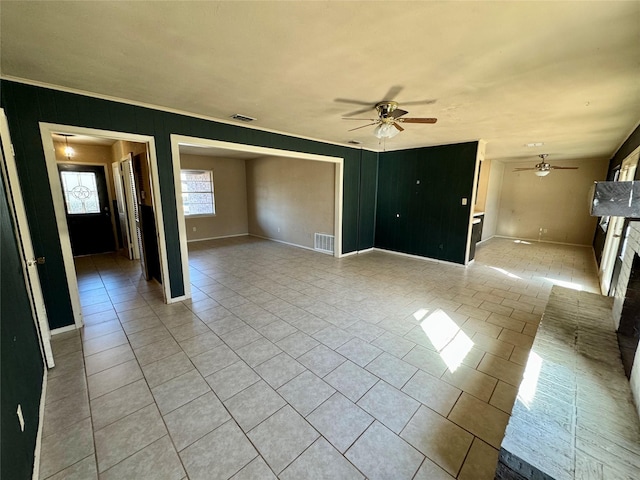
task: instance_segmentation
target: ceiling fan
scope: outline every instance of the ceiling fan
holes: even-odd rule
[[[342,117],[346,120],[356,120],[361,121],[366,120],[372,122],[349,130],[352,131],[371,126],[375,124],[374,135],[379,138],[392,138],[404,129],[399,123],[417,123],[432,124],[437,122],[437,118],[420,118],[402,117],[409,112],[400,108],[398,102],[386,100],[375,104],[375,109],[378,114],[378,118],[369,119],[348,117]]]
[[[517,168],[513,171],[534,171],[535,175],[542,177],[548,175],[552,170],[569,169],[577,169],[580,167],[569,167],[553,166],[546,162],[547,154],[542,154],[538,155],[542,161],[531,168]]]

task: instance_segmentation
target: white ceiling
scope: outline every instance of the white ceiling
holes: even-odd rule
[[[3,0],[0,4],[1,73],[5,78],[21,79],[150,104],[235,123],[229,117],[236,112],[256,118],[254,127],[343,144],[353,139],[374,150],[391,150],[483,139],[487,141],[487,158],[508,161],[537,160],[538,153],[549,153],[549,162],[567,159],[609,159],[640,120],[640,1],[568,2],[340,2],[336,1],[290,2],[48,2]],[[427,100],[434,103],[408,106],[409,116],[438,118],[437,125],[405,124],[405,131],[381,144],[372,134],[373,127],[347,132],[361,123],[340,119],[363,106],[338,100],[351,99],[373,105],[395,86],[398,103]],[[527,148],[524,144],[544,141],[543,147]]]

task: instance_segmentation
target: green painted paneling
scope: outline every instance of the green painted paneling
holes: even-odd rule
[[[1,264],[0,303],[0,402],[1,406],[0,431],[0,478],[5,479],[26,480],[31,478],[34,459],[34,452],[38,427],[39,405],[43,376],[43,364],[26,288],[16,240],[5,193],[4,183],[0,177],[0,260]],[[25,431],[21,431],[17,413],[17,404],[21,405],[25,422]]]
[[[375,228],[375,247],[459,263],[464,263],[474,175],[478,142],[381,153],[379,157],[377,208]],[[467,206],[461,206],[462,197],[469,199]]]
[[[43,294],[52,329],[73,324],[69,293],[67,288],[59,238],[52,203],[38,122],[44,122],[93,128],[119,132],[149,135],[154,136],[162,201],[171,297],[180,297],[184,292],[181,263],[169,134],[176,134],[344,158],[343,209],[343,254],[358,249],[359,228],[371,230],[374,219],[370,214],[359,216],[360,211],[370,209],[371,190],[368,184],[365,202],[359,201],[360,183],[360,150],[251,129],[240,126],[218,123],[197,118],[33,86],[2,80],[1,85],[1,101],[7,115],[15,149],[21,183],[26,202],[27,215],[33,231],[33,242],[37,256],[45,255],[47,259],[46,267],[42,269]],[[370,236],[368,231],[363,238]]]
[[[359,231],[357,250],[364,250],[374,247],[375,231],[376,201],[378,166],[378,152],[363,151],[360,166],[360,173],[359,224],[358,233]]]

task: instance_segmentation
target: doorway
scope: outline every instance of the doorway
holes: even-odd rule
[[[344,159],[340,157],[335,157],[291,151],[211,140],[172,134],[171,139],[171,144],[174,178],[174,182],[176,186],[176,207],[177,211],[185,295],[181,299],[191,298],[191,286],[188,259],[187,236],[182,194],[181,165],[180,153],[181,147],[195,147],[225,151],[235,157],[247,155],[258,157],[279,157],[304,161],[308,160],[331,163],[335,165],[333,177],[334,187],[333,232],[333,256],[339,259],[342,255],[342,220]]]
[[[120,244],[118,237],[118,213],[122,208],[129,209],[139,206],[135,201],[130,207],[118,206],[116,198],[115,189],[117,184],[111,168],[114,158],[120,160],[124,157],[123,151],[137,153],[140,164],[144,164],[147,179],[144,187],[138,187],[138,198],[144,197],[147,203],[149,230],[153,236],[146,243],[154,246],[156,270],[149,278],[156,278],[163,286],[164,302],[170,297],[167,280],[168,276],[164,235],[163,229],[158,227],[163,224],[157,168],[155,166],[155,149],[153,137],[70,126],[41,123],[40,128],[44,148],[50,187],[59,234],[65,269],[74,317],[74,328],[79,328],[83,325],[82,314],[74,257],[76,255],[95,253],[99,250],[115,252]],[[55,144],[55,135],[84,137],[85,141],[109,145],[109,154],[97,161],[90,163],[100,163],[99,168],[88,169],[86,165],[81,165],[76,168],[57,168],[60,161],[65,164],[76,163],[75,159],[67,158],[68,161],[56,154],[56,147],[60,150],[60,145]],[[94,210],[98,209],[103,213],[108,208],[109,225],[103,219],[100,236],[108,237],[101,246],[102,238],[96,242],[98,235],[94,229],[88,233],[82,229],[89,225],[81,221],[97,220],[72,216],[71,223],[66,222],[70,214],[68,208],[73,204],[74,208],[79,208],[83,205],[81,199],[72,196],[73,188],[80,197],[86,197],[83,208],[88,209],[91,213],[86,212],[78,215],[100,215]],[[100,169],[104,175],[108,193],[101,200],[98,193],[93,201],[87,201],[91,196],[88,186],[95,180],[97,192],[100,178],[87,175],[81,180],[73,177],[73,173],[94,173]],[[68,136],[66,140],[73,147],[81,149],[81,143],[75,143]],[[67,175],[61,172],[69,171],[67,190],[64,189]],[[81,244],[82,248],[72,246],[72,243]]]

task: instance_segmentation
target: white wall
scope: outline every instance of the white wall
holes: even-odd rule
[[[505,164],[502,184],[499,213],[495,235],[533,240],[548,241],[580,245],[592,245],[597,218],[589,215],[588,193],[594,181],[601,181],[605,179],[608,164],[606,160],[588,160],[549,162],[571,167],[576,166],[579,170],[556,170],[544,177],[536,177],[533,171],[515,172],[516,167],[533,167],[535,160],[525,163],[511,163]]]

